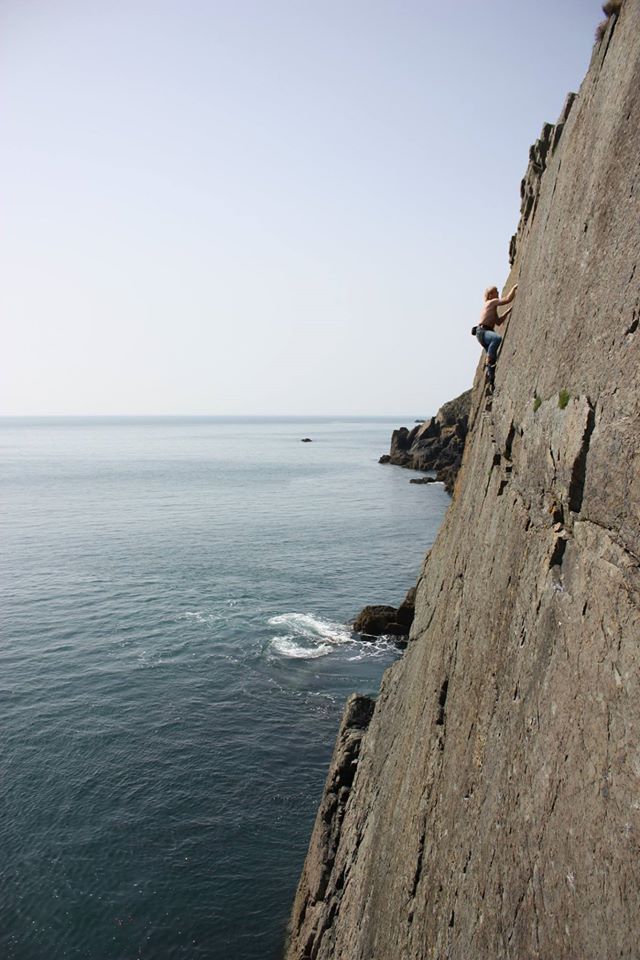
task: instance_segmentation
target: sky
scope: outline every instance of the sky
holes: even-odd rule
[[[0,0],[0,315],[3,333],[0,355],[0,415],[427,415],[471,385],[480,347],[470,335],[487,285],[502,285],[508,273],[508,244],[519,217],[519,188],[531,145],[545,121],[555,121],[568,91],[577,89],[588,66],[601,7],[591,0],[216,0]]]

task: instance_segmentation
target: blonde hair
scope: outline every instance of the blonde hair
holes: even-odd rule
[[[484,292],[484,299],[487,300],[493,299],[498,297],[498,289],[496,286],[492,286],[486,288]]]

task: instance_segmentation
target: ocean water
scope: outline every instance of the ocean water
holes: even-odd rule
[[[198,960],[275,960],[281,956],[285,928],[345,698],[354,690],[376,692],[383,671],[399,653],[384,641],[368,644],[352,636],[347,623],[366,602],[398,603],[416,576],[449,501],[440,485],[410,486],[408,472],[377,463],[398,420],[199,419],[0,420],[1,599],[0,688],[2,743],[0,806],[0,956],[6,960]]]

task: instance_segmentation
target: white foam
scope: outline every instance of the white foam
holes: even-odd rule
[[[358,661],[369,658],[388,657],[390,651],[393,647],[394,637],[381,636],[375,640],[363,640],[358,645],[358,652],[347,658],[349,662]]]
[[[353,638],[350,629],[343,624],[321,619],[310,614],[289,613],[271,617],[268,622],[270,626],[283,626],[292,631],[292,635],[311,640],[321,639],[328,643],[336,644],[352,642]]]
[[[287,613],[272,617],[268,620],[269,626],[286,628],[286,634],[273,637],[269,644],[269,650],[278,656],[295,659],[314,659],[326,656],[341,648],[350,654],[347,658],[350,661],[358,661],[367,658],[388,657],[392,638],[380,637],[373,641],[359,639],[347,625],[326,620],[308,613]]]
[[[326,620],[307,613],[303,614],[294,612],[273,616],[268,622],[270,626],[286,628],[287,632],[284,636],[278,636],[271,639],[270,647],[274,652],[283,657],[297,659],[314,659],[328,655],[339,645],[355,643],[352,634],[346,625]]]
[[[325,656],[332,651],[332,647],[330,644],[320,644],[314,647],[306,647],[297,643],[294,637],[285,636],[276,638],[271,641],[271,648],[281,656],[294,659],[313,659]]]

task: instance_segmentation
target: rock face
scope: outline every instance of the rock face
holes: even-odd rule
[[[406,654],[386,672],[370,723],[360,737],[356,777],[340,803],[330,775],[292,914],[288,960],[532,960],[637,958],[640,927],[638,874],[640,825],[640,225],[640,0],[625,0],[619,16],[612,17],[540,179],[535,210],[520,231],[510,283],[520,281],[497,369],[495,393],[489,405],[477,372],[464,459],[451,506],[417,584],[416,613]]]
[[[520,187],[521,204],[520,211],[520,220],[517,232],[511,239],[509,251],[509,262],[512,267],[516,258],[518,245],[534,217],[537,207],[542,177],[558,145],[576,97],[575,93],[568,93],[561,114],[556,124],[544,124],[540,136],[530,148],[528,166]]]
[[[329,881],[341,883],[334,873],[335,858],[340,846],[342,824],[357,768],[362,739],[372,717],[375,704],[372,699],[354,694],[347,702],[335,746],[321,802],[314,827],[309,851],[300,884],[303,895],[298,894],[295,909],[302,922],[306,921],[305,942],[300,944],[300,956],[312,957],[316,943],[321,944],[325,932],[331,924],[332,915],[324,909],[324,899]]]
[[[467,433],[472,391],[469,390],[441,407],[437,414],[428,421],[421,422],[411,430],[404,427],[394,431],[392,435],[390,453],[380,458],[380,463],[387,463],[424,471],[436,471],[436,480],[443,481],[448,492],[451,494],[462,459]]]

